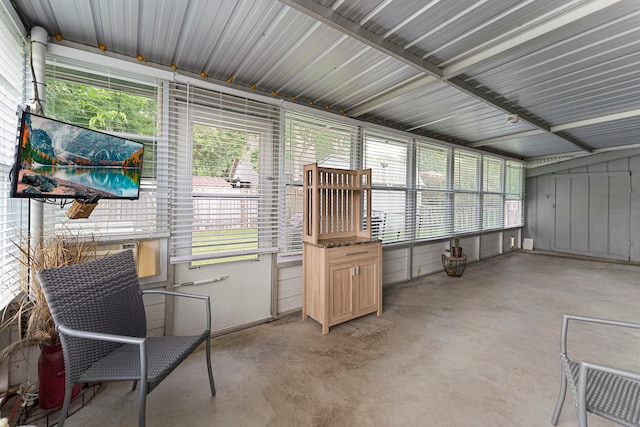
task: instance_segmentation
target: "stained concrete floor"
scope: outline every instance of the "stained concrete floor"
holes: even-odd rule
[[[441,273],[403,284],[385,287],[383,317],[371,315],[331,328],[329,335],[322,336],[319,324],[312,320],[302,321],[298,315],[214,338],[212,360],[218,394],[214,398],[209,395],[203,351],[196,352],[147,397],[147,426],[363,426],[549,426],[559,387],[559,334],[563,312],[640,321],[640,267],[517,252],[469,265],[462,278],[450,278]],[[640,334],[628,335],[605,329],[590,331],[577,326],[571,328],[570,350],[588,359],[639,370]],[[90,403],[67,420],[66,426],[137,426],[137,392],[130,393],[130,383],[107,383]],[[578,426],[571,399],[568,395],[559,426]],[[590,427],[612,425],[590,415]]]

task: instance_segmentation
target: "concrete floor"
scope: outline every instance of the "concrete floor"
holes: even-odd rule
[[[313,320],[301,321],[299,315],[214,338],[212,360],[218,395],[210,397],[202,351],[195,353],[148,396],[147,426],[456,426],[549,426],[559,387],[559,337],[562,312],[639,321],[640,267],[517,252],[470,265],[461,278],[450,278],[441,273],[408,283],[385,287],[383,317],[371,315],[331,328],[330,334],[322,337],[320,325]],[[137,426],[137,392],[131,393],[129,383],[104,384],[97,396],[84,408],[69,418],[65,426]],[[569,344],[575,354],[585,354],[588,359],[640,370],[640,334],[630,337],[602,329],[591,332],[575,326]],[[572,402],[568,395],[559,426],[578,426]],[[591,415],[590,427],[612,425]]]

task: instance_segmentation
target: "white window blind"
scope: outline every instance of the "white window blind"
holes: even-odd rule
[[[4,308],[7,303],[19,292],[20,265],[16,257],[18,252],[15,243],[19,243],[27,225],[28,211],[28,201],[9,198],[10,190],[10,170],[13,165],[17,138],[18,118],[16,114],[18,104],[26,102],[25,87],[28,54],[26,42],[18,32],[6,13],[0,13],[0,75],[0,213],[0,272],[2,279],[0,286],[0,309]]]
[[[416,188],[417,192],[416,199],[416,239],[431,239],[445,237],[452,234],[453,226],[452,201],[453,197],[451,181],[450,161],[451,149],[421,141],[416,143]]]
[[[408,203],[407,167],[408,147],[409,139],[401,136],[366,128],[364,132],[363,151],[363,168],[372,170],[372,217],[378,224],[373,226],[374,236],[386,243],[406,240],[411,238],[413,218],[414,220],[413,209]]]
[[[519,162],[507,160],[505,164],[505,192],[504,215],[505,219],[504,224],[505,228],[509,227],[524,226],[524,188],[525,182],[524,165]]]
[[[350,169],[358,167],[352,155],[357,137],[357,127],[337,121],[298,112],[286,111],[284,123],[284,153],[283,160],[285,181],[284,186],[284,203],[281,203],[280,216],[281,220],[279,247],[282,255],[299,254],[302,250],[303,198],[303,168],[305,164],[317,163],[321,166],[344,169]]]
[[[480,227],[481,210],[480,203],[480,162],[481,156],[473,152],[455,148],[454,151],[454,233],[465,233],[478,231]]]
[[[484,155],[482,171],[483,176],[482,187],[483,192],[482,197],[482,214],[483,230],[495,229],[503,227],[504,213],[504,199],[503,188],[504,166],[504,161],[500,158]]]
[[[170,139],[171,143],[169,177],[171,184],[171,263],[190,262],[195,265],[206,263],[252,259],[263,253],[277,251],[279,163],[278,149],[279,133],[279,109],[271,105],[184,84],[171,84],[170,97]]]
[[[143,77],[128,74],[124,76],[114,69],[53,58],[49,58],[47,66],[47,92],[46,115],[58,120],[112,134],[144,144],[143,168],[139,200],[101,200],[88,219],[68,220],[63,209],[57,204],[47,204],[45,208],[45,233],[64,223],[69,227],[93,233],[98,240],[114,240],[155,238],[168,236],[167,196],[168,192],[162,159],[166,159],[166,142],[163,147],[159,142],[165,140],[158,132],[160,122],[158,118],[159,92],[157,84]]]

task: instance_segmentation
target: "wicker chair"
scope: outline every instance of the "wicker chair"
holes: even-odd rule
[[[60,414],[59,427],[63,426],[70,405],[72,388],[75,383],[94,383],[106,381],[133,380],[133,391],[140,380],[139,401],[139,426],[145,426],[146,396],[193,351],[202,343],[206,342],[206,360],[211,392],[215,396],[215,387],[211,368],[210,347],[210,337],[211,321],[209,297],[161,290],[142,291],[139,285],[134,258],[130,250],[86,263],[38,271],[37,277],[46,297],[53,318],[59,332],[63,350],[66,378],[64,403]],[[142,295],[150,293],[162,294],[199,299],[203,301],[206,314],[206,326],[200,335],[146,337],[146,318]]]
[[[560,392],[552,419],[552,424],[557,425],[564,401],[568,385],[574,400],[580,427],[587,427],[587,411],[600,416],[624,426],[640,426],[640,373],[601,365],[584,361],[572,361],[567,355],[567,332],[569,320],[620,327],[640,329],[640,323],[635,323],[564,314],[561,335],[561,360],[562,376]]]

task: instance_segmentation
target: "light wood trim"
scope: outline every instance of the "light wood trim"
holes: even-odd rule
[[[361,170],[349,170],[320,167],[316,164],[304,165],[303,278],[303,297],[302,320],[310,317],[322,324],[322,333],[327,335],[330,326],[373,312],[382,313],[381,241],[371,241],[371,210],[371,169]]]

